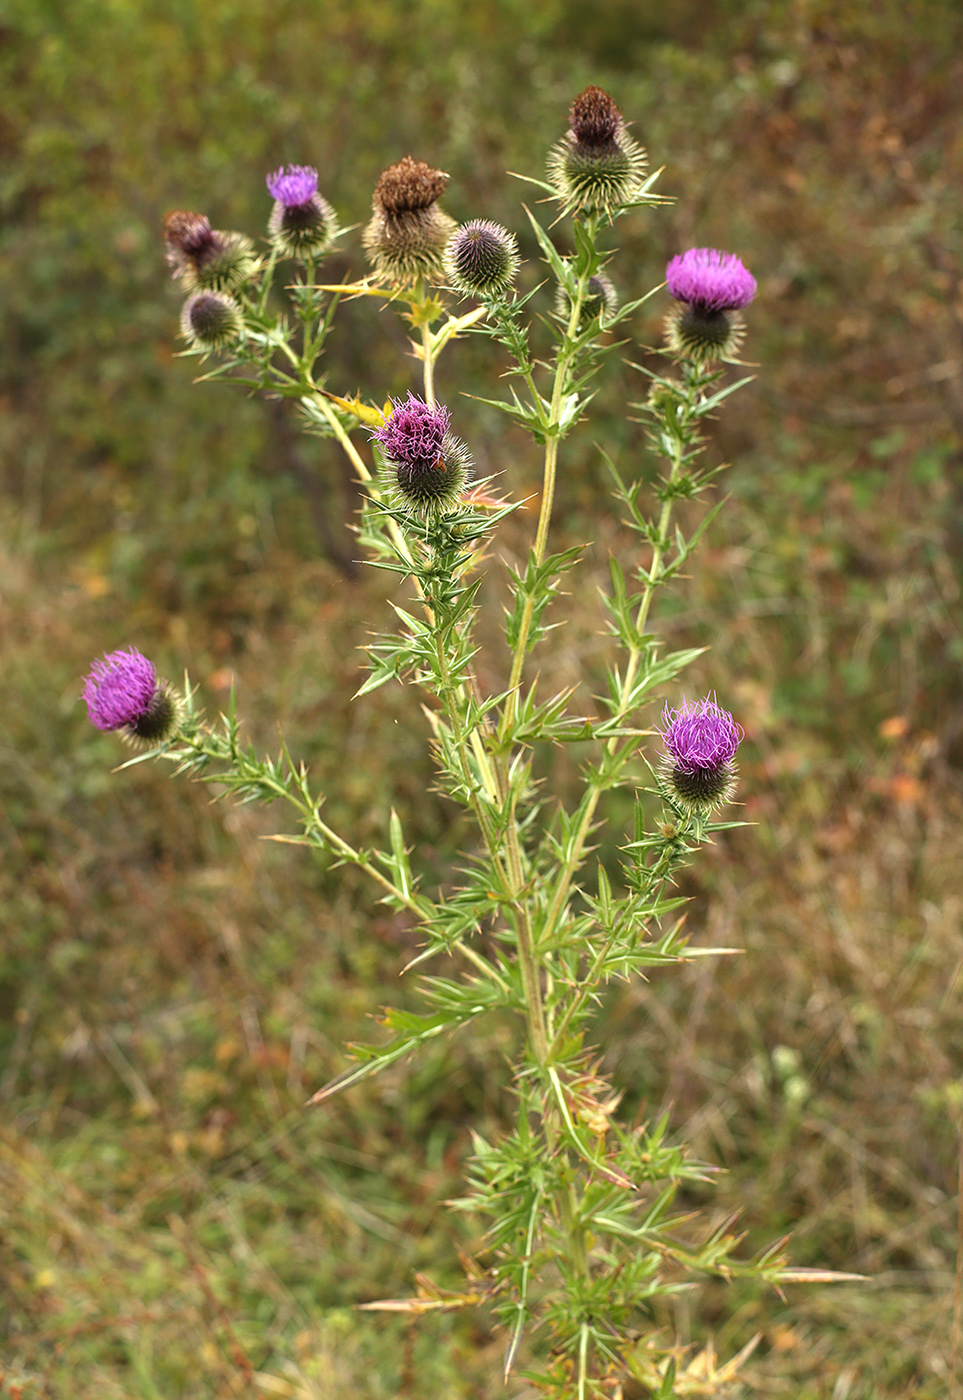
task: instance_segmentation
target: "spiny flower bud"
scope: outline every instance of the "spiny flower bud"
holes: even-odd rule
[[[450,411],[440,404],[432,407],[414,394],[409,394],[407,402],[392,400],[393,411],[382,427],[372,433],[373,440],[377,442],[390,473],[389,484],[405,504],[427,516],[445,514],[458,504],[472,460],[464,444],[449,432]]]
[[[622,115],[612,97],[592,84],[574,99],[569,112],[570,129],[548,156],[548,178],[567,212],[610,215],[621,206],[631,203],[639,191],[646,166],[646,153],[627,133]]]
[[[164,235],[168,261],[175,277],[180,279],[188,290],[206,290],[235,292],[256,272],[257,262],[251,240],[241,233],[213,230],[206,216],[188,211],[172,211],[164,219]]]
[[[284,255],[303,258],[319,256],[329,248],[338,230],[336,216],[331,206],[318,192],[318,171],[312,166],[292,165],[281,168],[266,177],[267,188],[275,201],[269,222],[269,231],[276,248]]]
[[[94,662],[86,679],[83,694],[90,722],[102,731],[124,731],[124,737],[147,744],[161,743],[174,735],[181,720],[181,701],[165,680],[158,680],[155,666],[134,647],[109,653]]]
[[[196,346],[205,350],[221,349],[237,339],[240,334],[243,322],[239,305],[230,297],[217,291],[199,291],[189,298],[183,309],[181,320],[183,334]]]
[[[703,813],[730,800],[733,791],[736,773],[732,760],[744,735],[742,728],[733,721],[732,716],[718,705],[713,697],[708,696],[691,704],[685,701],[675,710],[666,704],[662,716],[662,735],[665,751],[663,779],[675,800],[693,812]]]
[[[480,219],[468,222],[459,227],[448,246],[445,256],[445,268],[452,286],[464,295],[495,296],[505,292],[513,284],[519,265],[517,241],[514,235],[495,222]]]
[[[737,256],[711,248],[693,248],[673,258],[667,265],[666,278],[669,291],[679,303],[668,315],[666,323],[667,344],[672,354],[701,364],[715,359],[729,359],[739,351],[746,328],[738,310],[751,302],[757,290],[757,283]]]
[[[647,405],[662,416],[673,410],[684,398],[684,388],[682,384],[672,379],[654,381],[648,393]]]
[[[618,310],[618,297],[613,283],[605,274],[599,273],[589,279],[582,302],[579,326],[582,327],[595,317],[599,317],[603,326]],[[556,315],[567,321],[571,313],[572,301],[564,287],[559,286],[556,296]]]
[[[387,281],[408,287],[420,280],[439,281],[443,278],[445,249],[456,227],[455,222],[438,208],[436,202],[447,186],[448,175],[406,155],[402,160],[382,171],[373,194],[373,215],[362,236],[363,246],[378,275]]]

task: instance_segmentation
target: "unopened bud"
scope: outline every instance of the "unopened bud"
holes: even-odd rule
[[[214,291],[199,291],[189,298],[184,307],[181,320],[183,334],[196,346],[205,350],[218,350],[236,340],[240,334],[243,322],[239,306],[230,296]]]
[[[515,236],[498,224],[488,220],[473,220],[459,227],[449,243],[445,257],[445,266],[450,281],[456,290],[466,295],[495,296],[506,291],[514,281],[519,263],[517,243]]]
[[[589,278],[582,301],[579,327],[585,326],[593,318],[598,317],[603,325],[615,314],[618,308],[618,296],[611,280],[603,272]],[[556,296],[556,313],[559,317],[567,320],[571,313],[572,302],[566,290],[560,286]]]

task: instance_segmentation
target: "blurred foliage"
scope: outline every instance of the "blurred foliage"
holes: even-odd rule
[[[605,1009],[612,1062],[641,1118],[671,1104],[675,1126],[729,1171],[719,1197],[760,1243],[791,1228],[795,1259],[873,1275],[866,1287],[771,1298],[708,1291],[664,1325],[731,1350],[762,1330],[749,1378],[776,1397],[942,1397],[947,1389],[963,1036],[961,586],[963,559],[963,11],[949,0],[685,0],[672,8],[649,0],[511,0],[461,9],[448,0],[154,0],[9,0],[0,24],[0,482],[0,803],[0,1100],[0,1374],[32,1396],[497,1396],[500,1343],[484,1316],[388,1325],[349,1310],[356,1301],[407,1291],[417,1268],[454,1281],[453,1224],[440,1202],[458,1192],[468,1121],[498,1131],[501,1032],[454,1043],[314,1116],[300,1111],[412,954],[412,931],[385,918],[347,873],[313,867],[262,841],[269,819],[140,769],[113,778],[118,748],[88,728],[75,698],[92,655],[133,640],[176,676],[187,665],[214,710],[236,673],[252,736],[273,748],[277,722],[329,791],[329,812],[363,841],[396,802],[429,870],[444,870],[460,835],[432,788],[420,713],[398,689],[350,706],[360,647],[384,611],[384,583],[363,572],[348,579],[353,491],[331,444],[297,440],[274,407],[190,382],[158,236],[163,212],[185,206],[256,235],[270,209],[263,174],[285,161],[313,161],[344,222],[363,222],[377,171],[409,150],[451,172],[450,213],[497,218],[519,231],[532,285],[539,269],[509,169],[537,174],[575,92],[592,80],[613,92],[677,202],[633,224],[611,275],[626,295],[660,281],[666,257],[693,242],[736,250],[760,279],[746,351],[759,365],[757,386],[717,424],[713,446],[731,496],[685,589],[664,602],[658,622],[676,639],[711,645],[697,685],[717,688],[748,729],[743,790],[752,821],[689,874],[693,939],[747,951],[616,996]],[[597,541],[545,665],[559,685],[594,675],[599,617],[591,582],[629,541],[612,515],[598,443],[646,473],[640,428],[621,414],[643,384],[627,365],[611,376],[559,479],[562,535]],[[345,307],[330,350],[335,387],[403,392],[414,379],[401,324],[366,303]],[[457,429],[513,491],[530,492],[537,476],[520,439],[495,440],[488,410],[461,399]],[[455,346],[443,392],[484,383],[488,350]],[[659,311],[635,325],[639,345],[658,342]],[[508,559],[525,546],[522,523],[498,540]],[[362,270],[355,250],[331,262],[334,275]]]

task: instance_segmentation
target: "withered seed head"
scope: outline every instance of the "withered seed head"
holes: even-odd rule
[[[441,281],[444,277],[443,253],[457,225],[435,202],[447,187],[448,175],[406,155],[402,160],[384,170],[378,180],[372,201],[373,215],[362,235],[362,243],[378,275],[386,281],[402,286],[417,284],[420,280]]]
[[[175,265],[185,260],[196,266],[216,249],[215,234],[206,216],[194,212],[176,210],[167,214],[163,223],[164,237],[169,259]]]
[[[573,100],[569,113],[569,129],[548,155],[548,176],[563,207],[569,213],[599,215],[610,218],[620,209],[632,203],[641,189],[646,163],[646,153],[628,134],[619,108],[608,94],[596,86],[589,86]]]
[[[590,146],[594,148],[614,146],[624,124],[620,110],[608,93],[594,85],[590,85],[572,101],[569,114],[571,130],[577,142],[584,146]]]
[[[448,174],[431,168],[425,161],[417,161],[406,155],[400,161],[384,170],[378,180],[374,193],[374,205],[388,215],[427,209],[444,193],[448,183]]]
[[[189,291],[201,289],[229,293],[237,291],[256,272],[257,262],[251,240],[241,233],[214,230],[205,215],[190,211],[173,211],[164,218],[163,227],[167,258],[173,273]]]

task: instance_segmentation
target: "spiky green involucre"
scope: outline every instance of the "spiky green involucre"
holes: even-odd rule
[[[495,297],[507,291],[514,281],[519,265],[517,241],[514,235],[500,225],[491,221],[479,219],[471,221],[459,227],[448,245],[445,256],[445,265],[449,280],[454,288],[465,295]]]
[[[243,320],[240,308],[232,298],[220,292],[206,290],[197,292],[185,303],[181,320],[183,334],[197,347],[206,350],[219,350],[237,340],[242,330]]]
[[[705,364],[715,360],[729,360],[738,354],[745,336],[745,321],[738,311],[710,308],[697,303],[678,302],[668,313],[665,324],[666,344],[670,353],[680,359],[686,359],[699,364]]]

